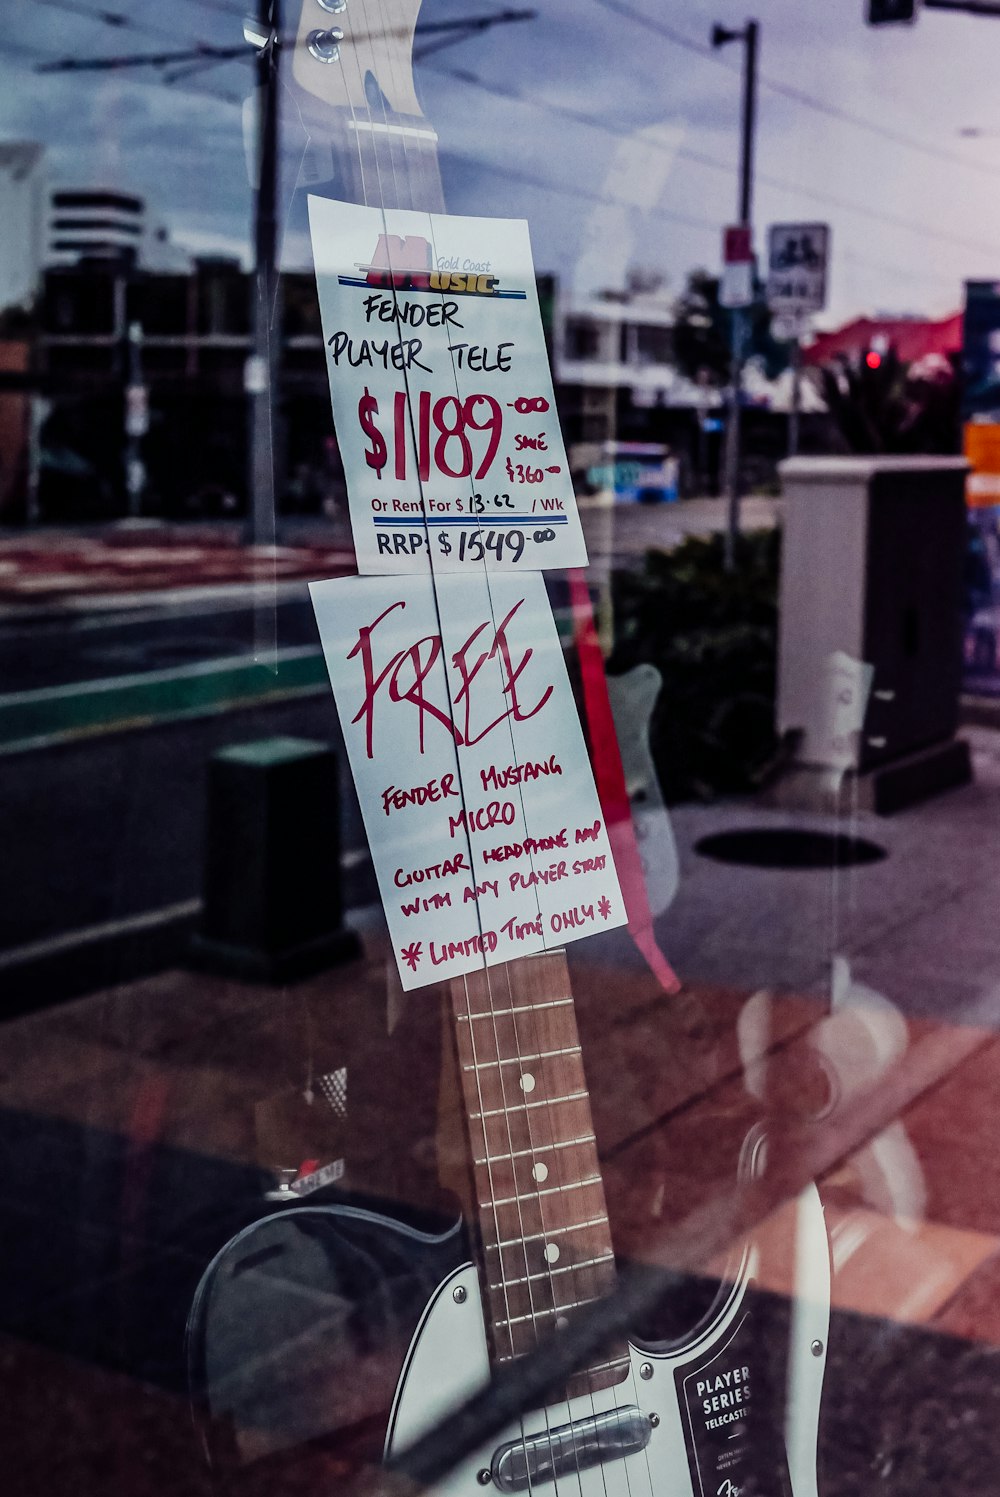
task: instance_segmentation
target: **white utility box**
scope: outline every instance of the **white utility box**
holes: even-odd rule
[[[826,784],[850,771],[866,786],[862,799],[878,811],[890,811],[970,777],[968,746],[955,740],[961,682],[962,592],[966,526],[964,487],[968,465],[963,458],[911,457],[791,458],[780,465],[784,510],[780,598],[777,724],[779,732],[795,734],[795,769],[815,772]]]

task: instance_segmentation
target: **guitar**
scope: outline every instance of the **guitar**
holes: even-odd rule
[[[516,1367],[615,1289],[615,1259],[567,968],[563,952],[550,952],[452,982],[450,1000],[475,1203],[467,1222],[442,1228],[350,1204],[293,1204],[254,1223],[222,1249],[203,1276],[188,1322],[190,1377],[213,1464],[244,1492],[250,1468],[265,1489],[292,1459],[315,1462],[316,1491],[348,1478],[379,1456],[391,1465],[476,1393],[488,1387],[495,1368]],[[432,1490],[445,1497],[482,1488],[501,1492],[550,1491],[557,1497],[686,1497],[735,1492],[816,1497],[816,1429],[828,1324],[828,1248],[819,1197],[810,1186],[796,1204],[793,1256],[801,1266],[787,1348],[759,1345],[763,1319],[752,1288],[761,1254],[752,1239],[743,1244],[702,1319],[673,1344],[651,1343],[636,1335],[602,1347],[599,1356],[574,1369],[558,1395],[470,1449],[455,1448],[455,1465]]]
[[[252,1224],[217,1255],[203,1277],[188,1323],[191,1382],[210,1418],[204,1430],[217,1464],[255,1463],[269,1473],[281,1469],[292,1451],[311,1450],[327,1490],[349,1473],[389,1404],[381,1455],[391,1465],[492,1379],[494,1368],[511,1368],[566,1332],[615,1288],[615,1258],[567,963],[557,950],[456,978],[447,991],[471,1191],[467,1223],[442,1227],[351,1204],[293,1204]],[[750,1288],[759,1255],[748,1240],[698,1325],[675,1345],[616,1338],[583,1365],[569,1367],[562,1387],[542,1405],[522,1409],[507,1429],[452,1453],[451,1469],[434,1486],[440,1497],[491,1489],[503,1493],[551,1491],[558,1497],[728,1497],[755,1492],[801,1497],[815,1491],[814,1462],[790,1480],[780,1426],[766,1427]],[[412,0],[306,2],[298,29],[291,71],[301,115],[312,136],[309,176],[361,201],[434,210],[442,206],[433,132],[421,114],[407,60],[418,8]],[[826,1252],[821,1214],[810,1196],[801,1203],[804,1240]],[[816,1413],[821,1367],[804,1361],[804,1379],[807,1426]],[[764,1443],[773,1484],[756,1486]]]

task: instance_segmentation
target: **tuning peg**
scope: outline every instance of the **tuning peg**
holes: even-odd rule
[[[325,63],[330,63],[338,61],[340,57],[340,44],[344,37],[344,32],[341,27],[334,26],[326,30],[312,30],[307,37],[307,48],[311,55],[318,60]]]
[[[325,11],[332,14],[342,14],[347,8],[348,0],[317,0],[317,4]]]

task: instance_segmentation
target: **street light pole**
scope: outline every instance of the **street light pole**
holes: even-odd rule
[[[727,572],[735,568],[736,539],[740,529],[741,394],[747,319],[743,308],[734,308],[732,319],[732,354],[729,411],[726,432],[725,465],[725,486],[727,498],[727,525],[724,540],[724,562]],[[750,227],[752,219],[753,164],[756,117],[756,83],[759,24],[751,19],[741,31],[732,31],[720,25],[713,26],[711,37],[712,47],[719,48],[732,41],[742,41],[744,45],[741,122],[740,172],[738,211],[740,225]]]
[[[747,23],[742,35],[745,42],[741,126],[740,223],[750,224],[752,215],[753,158],[756,118],[756,83],[759,24],[752,20]]]

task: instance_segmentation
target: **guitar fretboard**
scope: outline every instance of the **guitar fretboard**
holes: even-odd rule
[[[452,985],[458,1053],[471,1147],[483,1256],[484,1298],[495,1358],[502,1361],[527,1353],[565,1324],[574,1310],[607,1294],[614,1280],[613,1251],[567,968],[563,954],[557,951],[477,972]],[[625,1345],[607,1351],[600,1362],[577,1375],[570,1392],[594,1391],[619,1381],[629,1365]]]

